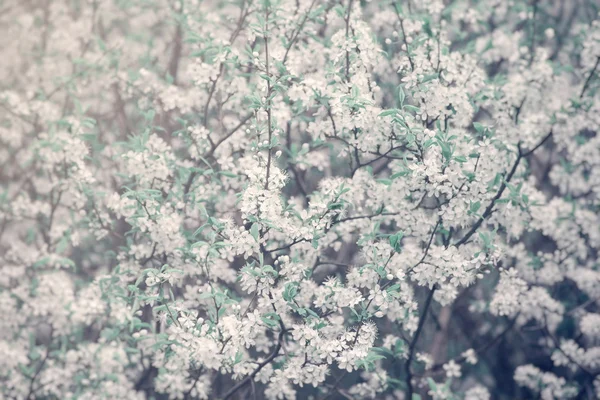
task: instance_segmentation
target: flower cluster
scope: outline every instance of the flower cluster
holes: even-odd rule
[[[15,399],[401,399],[478,400],[528,398],[555,399],[600,398],[600,14],[594,1],[505,0],[129,0],[111,1],[34,0],[0,5],[0,50],[4,60],[0,78],[0,398]]]

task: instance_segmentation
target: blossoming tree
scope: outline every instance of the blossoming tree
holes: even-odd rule
[[[0,2],[1,50],[0,125],[0,397],[8,399],[469,399],[591,399],[600,397],[600,87],[600,24],[598,3],[593,0],[30,0]]]

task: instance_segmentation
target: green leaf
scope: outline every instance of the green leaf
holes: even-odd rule
[[[380,353],[385,356],[389,356],[393,358],[394,356],[393,352],[390,350],[384,347],[373,347],[372,350],[376,352]]]
[[[486,128],[484,125],[478,122],[474,122],[473,125],[475,129],[478,133],[483,134],[485,132]]]
[[[396,115],[398,110],[396,109],[389,109],[384,111],[379,114],[379,117],[383,117],[392,115]]]
[[[234,362],[234,364],[237,364],[241,362],[243,358],[243,353],[239,351],[237,351],[235,355]]]
[[[335,202],[333,203],[329,203],[328,205],[328,209],[331,210],[339,210],[343,208],[344,204],[345,203],[339,202]]]
[[[400,243],[404,235],[404,233],[403,232],[399,232],[397,233],[389,236],[389,241],[390,245],[394,250],[396,252],[400,252],[401,250],[401,243]]]
[[[238,175],[233,173],[229,171],[219,171],[219,175],[220,174],[226,177],[232,178],[236,178]]]
[[[262,273],[271,275],[275,277],[279,276],[278,275],[278,272],[270,265],[264,265],[261,270],[262,272]]]
[[[29,358],[33,361],[34,361],[38,360],[41,356],[41,355],[37,350],[36,348],[33,348],[29,354]]]
[[[401,286],[400,284],[394,284],[386,289],[387,292],[393,294],[398,292]]]
[[[275,313],[268,313],[261,317],[262,322],[264,323],[271,328],[273,328],[277,326],[280,319],[278,315]]]
[[[286,284],[283,295],[284,300],[289,301],[294,301],[292,300],[296,297],[298,290],[298,283],[296,282],[291,282],[287,284]]]
[[[319,242],[318,244],[318,239],[315,237],[313,238],[311,243],[313,248],[316,249],[318,248]]]
[[[34,268],[42,266],[46,264],[50,261],[50,257],[43,257],[43,258],[37,261],[32,265]]]
[[[424,76],[421,82],[421,83],[425,83],[436,79],[438,78],[438,74],[436,73],[432,74],[429,74]]]
[[[427,380],[428,385],[433,392],[437,391],[437,385],[435,381],[432,378],[428,377]]]
[[[395,388],[402,389],[400,390],[405,390],[406,386],[405,382],[401,380],[393,378],[389,378],[388,376],[387,380],[387,384],[392,387]]]
[[[405,97],[406,97],[404,92],[402,86],[399,86],[398,89],[398,94],[400,107],[402,107],[404,105]]]
[[[251,235],[258,243],[259,237],[259,224],[257,223],[253,223],[250,230]]]
[[[58,243],[56,247],[56,253],[61,254],[65,251],[69,243],[68,238],[65,236],[63,236]]]

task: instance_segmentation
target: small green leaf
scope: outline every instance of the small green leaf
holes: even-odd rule
[[[438,74],[436,73],[432,74],[429,74],[424,76],[421,82],[421,83],[425,83],[436,79],[438,78]]]
[[[483,134],[486,129],[486,127],[482,124],[478,122],[474,122],[473,125],[475,129],[478,133]]]
[[[229,171],[221,171],[218,173],[226,177],[232,178],[236,178],[238,175],[233,173]]]
[[[404,105],[405,97],[406,97],[404,92],[402,86],[399,86],[398,89],[398,94],[400,107],[402,107]]]
[[[379,117],[383,117],[392,115],[396,115],[397,114],[397,110],[395,109],[389,109],[384,111],[379,114]]]
[[[296,282],[291,282],[287,284],[286,284],[283,295],[284,300],[288,301],[292,301],[296,296],[298,291],[298,283]]]
[[[251,235],[258,243],[259,237],[259,224],[257,223],[253,223],[250,230]]]
[[[390,246],[395,250],[393,251],[400,252],[401,250],[401,243],[400,243],[403,237],[404,233],[403,232],[399,232],[397,233],[389,236],[389,240]]]

